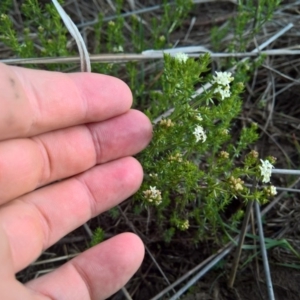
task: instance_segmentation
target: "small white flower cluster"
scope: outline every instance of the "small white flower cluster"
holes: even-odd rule
[[[218,87],[215,88],[214,93],[218,93],[221,95],[221,99],[224,100],[224,98],[226,98],[230,97],[231,94],[230,89],[230,82],[231,82],[235,79],[232,77],[230,72],[217,72],[216,70],[216,76],[213,76],[213,82],[212,80],[213,85],[214,83],[218,84]]]
[[[203,119],[200,113],[196,115],[196,119],[199,121],[203,121]]]
[[[230,180],[229,178],[231,188],[235,190],[236,191],[243,190],[243,188],[244,180],[243,182],[240,178],[236,178],[232,176],[231,175]]]
[[[124,52],[124,50],[122,46],[120,45],[118,46],[114,46],[113,48],[113,52],[117,53],[120,52],[118,53],[123,52]]]
[[[178,62],[182,63],[186,63],[186,62],[188,59],[188,55],[184,53],[180,52],[178,52],[177,54],[176,52],[175,58]]]
[[[277,194],[277,192],[276,187],[272,185],[271,187],[270,185],[270,194],[273,196]]]
[[[270,197],[277,195],[277,191],[275,186],[271,185],[272,186],[264,187],[264,190],[267,196]]]
[[[182,231],[186,231],[189,227],[189,220],[187,219],[185,220],[176,220],[176,224],[175,225],[178,229]]]
[[[174,125],[174,124],[171,119],[162,119],[159,124],[162,126],[169,127],[173,127]]]
[[[266,183],[270,182],[270,178],[272,173],[272,168],[274,168],[272,164],[267,160],[263,161],[261,158],[261,163],[263,164],[259,167],[261,171],[261,175],[263,178],[262,182]]]
[[[229,153],[225,151],[221,151],[219,155],[220,157],[224,159],[228,159],[229,157]]]
[[[200,141],[205,142],[207,138],[206,134],[202,126],[198,125],[197,125],[194,130],[193,134],[194,134],[196,138],[196,142]]]
[[[158,174],[156,173],[150,173],[149,176],[156,179],[158,178]]]
[[[230,82],[234,80],[234,78],[230,76],[232,75],[231,72],[217,72],[216,70],[216,76],[213,76],[213,83],[216,83],[223,86],[229,86]]]
[[[221,132],[222,135],[228,135],[229,134],[229,130],[227,129],[222,129]]]
[[[183,161],[182,156],[182,154],[180,153],[176,153],[174,156],[172,155],[169,156],[169,160],[172,161],[182,162]]]
[[[9,17],[5,14],[1,14],[0,20],[4,21],[5,20]]]
[[[187,230],[189,227],[189,220],[185,220],[180,223],[182,224],[179,224],[179,229],[183,231]]]
[[[150,186],[150,189],[143,192],[144,196],[148,202],[152,203],[153,201],[155,205],[159,205],[161,203],[162,199],[161,195],[161,191],[160,191],[154,186],[155,187]]]

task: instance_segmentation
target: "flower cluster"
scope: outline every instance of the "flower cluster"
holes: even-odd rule
[[[117,52],[116,53],[120,52],[124,52],[124,50],[122,46],[120,45],[118,46],[114,46],[113,48],[113,52]]]
[[[269,187],[269,193],[271,196],[275,196],[277,193],[276,187],[272,185],[272,186]]]
[[[213,77],[212,83],[215,84],[219,85],[215,88],[214,93],[219,94],[221,95],[221,99],[224,100],[224,98],[226,98],[230,97],[231,94],[230,89],[230,82],[234,80],[233,76],[232,78],[230,72],[216,72],[216,76],[213,76]]]
[[[231,76],[231,72],[217,72],[216,70],[216,76],[213,76],[213,83],[217,83],[219,85],[225,86],[229,86],[230,82],[231,82],[235,79],[232,77]]]
[[[270,185],[270,194],[273,196],[277,194],[277,192],[276,187],[272,185],[271,187]]]
[[[178,220],[176,226],[179,230],[184,231],[188,229],[189,227],[189,220],[181,220],[183,221]]]
[[[262,164],[263,165],[259,166],[261,173],[261,175],[263,178],[262,182],[266,183],[270,182],[270,178],[272,173],[272,168],[274,168],[272,164],[267,160],[263,161],[261,158],[261,162]]]
[[[156,173],[152,174],[154,173],[150,173],[149,176],[156,179],[158,178],[158,174]]]
[[[236,178],[232,176],[231,175],[230,180],[229,178],[231,188],[235,190],[236,191],[243,190],[243,188],[244,180],[243,182],[240,178]]]
[[[194,134],[196,138],[196,142],[200,141],[205,142],[207,138],[206,134],[202,126],[198,125],[197,125],[194,130],[193,134]]]
[[[174,155],[170,155],[169,158],[170,161],[174,161],[181,162],[183,161],[182,156],[182,154],[181,153],[177,153]]]
[[[177,54],[176,52],[175,58],[178,62],[182,63],[186,63],[186,62],[188,59],[188,55],[184,53],[178,52]]]
[[[144,196],[148,202],[152,203],[152,201],[155,205],[159,205],[161,203],[162,199],[161,195],[161,191],[157,190],[156,186],[152,187],[151,185],[150,188],[150,189],[143,192]]]
[[[229,134],[229,130],[227,129],[222,129],[220,133],[223,135],[228,135]]]
[[[171,119],[162,119],[159,124],[162,126],[169,127],[173,127],[174,125],[174,124]]]
[[[268,197],[272,197],[276,195],[277,195],[277,191],[275,186],[271,185],[272,186],[267,186],[263,188],[263,190],[266,196],[266,197],[270,198]]]
[[[228,159],[229,157],[229,153],[225,151],[221,151],[219,155],[220,157],[224,159]]]
[[[0,20],[4,21],[4,20],[8,19],[8,16],[5,14],[1,14]]]
[[[197,119],[195,120],[202,121],[203,121],[203,119],[200,113],[198,114],[197,114],[195,118]]]
[[[254,158],[258,158],[259,154],[256,150],[250,150],[252,151],[248,154],[250,155]]]

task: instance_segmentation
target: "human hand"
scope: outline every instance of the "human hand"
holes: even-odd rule
[[[152,127],[148,119],[142,113],[130,109],[132,101],[131,94],[127,86],[116,78],[97,74],[85,73],[66,74],[11,67],[0,64],[0,237],[0,299],[60,299],[105,299],[122,287],[140,266],[144,253],[144,248],[140,238],[130,233],[123,233],[86,251],[53,272],[31,281],[24,285],[15,280],[15,274],[35,260],[42,252],[68,233],[100,213],[109,209],[136,192],[142,181],[143,173],[140,164],[131,156],[144,149],[151,139]]]

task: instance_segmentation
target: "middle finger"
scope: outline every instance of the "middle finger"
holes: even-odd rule
[[[8,201],[49,183],[78,174],[98,164],[126,156],[133,155],[142,150],[148,143],[151,137],[152,128],[150,123],[146,116],[135,110],[130,110],[129,112],[114,118],[98,123],[86,124],[39,135],[29,139],[17,139],[0,142],[0,167],[1,171],[0,176],[0,205]]]

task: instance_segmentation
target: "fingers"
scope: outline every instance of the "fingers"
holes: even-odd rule
[[[44,250],[68,233],[81,225],[93,217],[109,209],[136,192],[142,182],[143,174],[140,164],[133,157],[126,157],[97,166],[81,174],[60,182],[44,187],[8,203],[1,208],[0,213],[0,225],[4,230],[9,240],[13,261],[14,271],[17,272],[35,260],[40,254]]]
[[[1,299],[43,300],[47,299],[60,300],[68,299],[75,300],[105,299],[123,287],[140,266],[144,255],[144,249],[143,244],[138,237],[130,233],[121,234],[90,249],[81,254],[53,272],[27,283],[25,287],[16,280],[12,267],[12,260],[8,242],[4,233],[0,228],[0,262],[1,266],[0,271],[0,281]]]
[[[0,142],[0,204],[2,204],[48,183],[75,175],[89,169],[95,165],[122,157],[133,155],[145,148],[151,139],[152,127],[147,117],[138,111],[130,110],[130,111],[117,117],[98,123],[92,123],[64,129],[39,135],[30,139],[16,139]]]
[[[104,75],[89,73],[81,73],[67,74],[56,72],[41,71],[9,66],[0,63],[0,87],[1,95],[0,104],[1,108],[0,113],[0,136],[2,140],[17,137],[26,137],[57,129],[85,123],[104,120],[119,115],[128,111],[132,103],[132,96],[130,91],[126,84],[120,80],[116,78]]]
[[[38,293],[46,296],[50,299],[56,299],[65,300],[70,299],[75,300],[102,299],[106,299],[125,285],[128,280],[138,269],[142,261],[144,254],[144,248],[140,239],[136,236],[130,233],[126,233],[117,236],[90,249],[53,272],[39,278],[28,283],[26,286]]]

